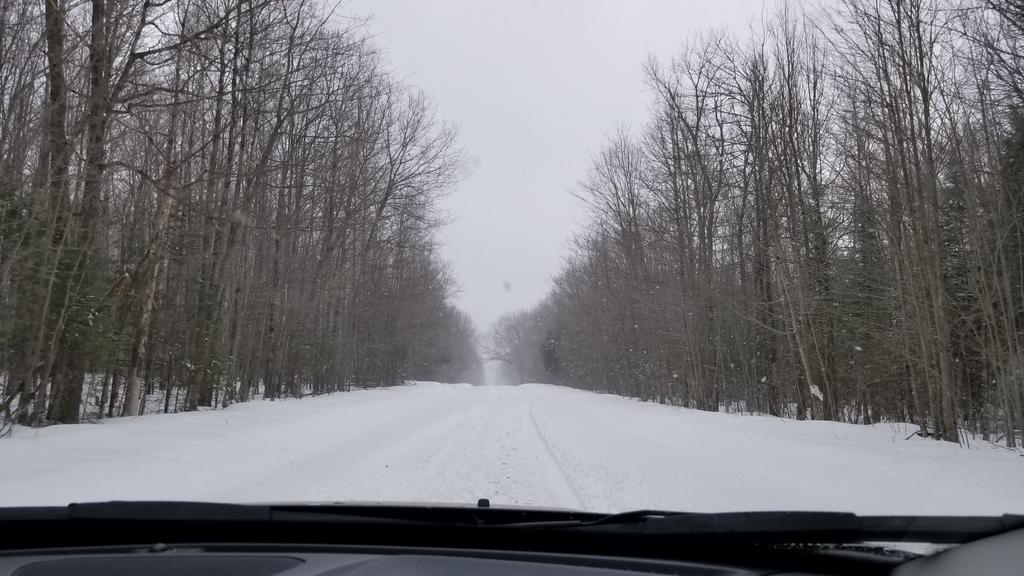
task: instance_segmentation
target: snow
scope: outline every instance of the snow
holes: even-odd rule
[[[0,506],[60,505],[75,501],[157,499],[245,502],[340,501],[472,503],[488,497],[493,503],[608,511],[648,508],[700,511],[788,509],[849,511],[871,514],[992,514],[1024,512],[1024,459],[1015,452],[985,444],[967,448],[909,436],[912,427],[889,425],[865,426],[694,411],[545,385],[482,387],[420,383],[411,386],[365,390],[301,400],[244,403],[225,410],[112,419],[99,424],[15,429],[12,437],[0,441]]]

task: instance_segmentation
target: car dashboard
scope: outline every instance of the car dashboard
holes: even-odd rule
[[[726,567],[699,563],[655,560],[628,560],[594,557],[575,557],[555,555],[535,555],[522,559],[476,556],[440,554],[394,553],[378,554],[307,552],[225,552],[183,548],[168,548],[160,551],[78,552],[73,551],[0,557],[0,576],[181,576],[197,574],[223,576],[475,576],[483,574],[490,576],[635,576],[639,574],[672,574],[686,576],[760,576],[766,574],[782,575],[776,570],[765,571]]]

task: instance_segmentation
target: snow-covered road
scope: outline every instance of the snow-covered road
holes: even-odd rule
[[[0,505],[64,504],[73,501],[120,499],[180,499],[234,501],[364,501],[473,503],[481,497],[498,504],[550,506],[602,511],[654,508],[700,511],[766,509],[846,510],[863,513],[986,514],[1024,511],[1024,459],[1012,451],[983,445],[968,449],[917,438],[905,440],[910,431],[894,425],[863,426],[698,412],[543,385],[477,388],[423,383],[399,388],[360,391],[297,401],[247,403],[221,411],[115,419],[99,425],[57,426],[39,430],[17,429],[12,438],[0,440]]]

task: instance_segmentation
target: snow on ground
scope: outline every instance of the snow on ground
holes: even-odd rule
[[[14,430],[14,436],[0,441],[0,506],[63,504],[74,501],[122,499],[182,499],[251,502],[312,501],[367,501],[473,503],[480,497],[495,503],[609,511],[643,508],[701,511],[787,509],[839,510],[884,514],[993,514],[1024,511],[1024,457],[986,444],[969,449],[915,437],[907,441],[908,429],[889,425],[865,426],[693,411],[545,385],[481,387],[421,383],[413,386],[361,391],[295,401],[245,403],[224,410],[107,420],[100,424]]]

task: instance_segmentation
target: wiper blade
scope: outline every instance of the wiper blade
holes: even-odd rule
[[[858,517],[851,513],[815,512],[755,512],[695,513],[652,510],[634,510],[581,521],[522,523],[514,526],[520,527],[584,529],[588,531],[629,531],[653,534],[716,534],[778,532],[788,532],[812,529],[829,532],[856,530]]]
[[[602,533],[707,537],[726,536],[749,540],[783,542],[821,542],[834,543],[880,541],[947,543],[963,543],[1024,527],[1024,516],[1010,515],[987,517],[933,516],[859,516],[851,513],[829,512],[741,512],[719,513],[675,513],[659,511],[637,510],[583,521],[527,523],[517,524],[522,528],[537,528]]]
[[[233,504],[206,502],[172,501],[109,501],[101,502],[79,503],[56,507],[22,507],[0,508],[0,521],[53,520],[189,521],[302,522],[331,522],[336,523],[453,526],[497,526],[520,523],[541,522],[569,522],[598,519],[604,515],[570,511],[518,508],[478,508],[470,506],[366,504]]]
[[[29,520],[118,520],[133,521],[144,520],[149,521],[200,520],[265,521],[270,520],[271,512],[269,506],[183,501],[108,501],[104,502],[74,503],[67,506],[35,507],[8,507],[0,508],[0,521]]]
[[[859,516],[850,513],[828,512],[757,512],[693,513],[652,510],[638,510],[609,515],[571,511],[534,509],[346,504],[302,504],[258,505],[163,501],[112,501],[70,505],[66,507],[0,508],[0,521],[47,520],[101,520],[124,521],[276,522],[291,523],[323,522],[357,525],[381,524],[413,527],[438,526],[467,528],[560,530],[583,533],[725,539],[740,541],[774,543],[925,542],[940,544],[964,543],[1024,527],[1024,515],[1009,515],[985,517],[945,516]]]

